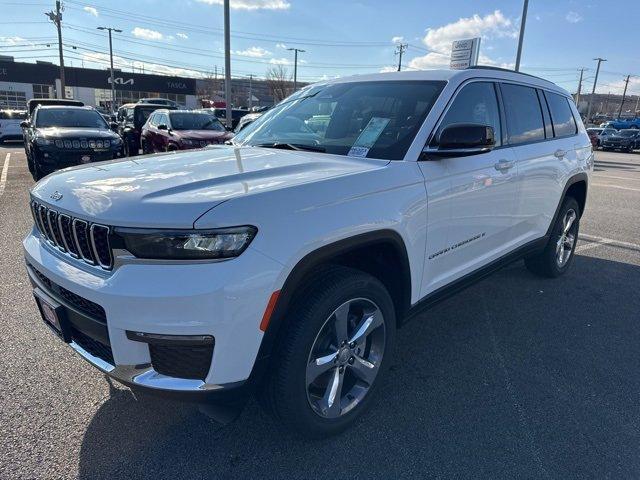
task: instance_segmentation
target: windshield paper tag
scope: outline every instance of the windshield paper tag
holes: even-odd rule
[[[365,128],[362,131],[347,154],[350,156],[366,157],[370,149],[375,143],[390,121],[390,118],[372,117]]]

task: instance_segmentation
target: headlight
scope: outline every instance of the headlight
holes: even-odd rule
[[[196,144],[193,140],[187,139],[182,139],[181,142],[182,143],[185,145],[192,146]]]
[[[177,230],[173,231],[163,230],[133,229],[124,228],[116,229],[115,233],[122,239],[125,248],[136,257],[150,259],[196,260],[201,259],[221,259],[237,257],[246,249],[256,235],[257,229],[252,226],[242,226],[212,230]]]
[[[49,146],[54,144],[55,143],[51,140],[47,139],[43,137],[36,137],[35,141],[38,146]]]
[[[111,146],[113,147],[117,147],[121,145],[122,143],[122,141],[120,137],[116,137],[118,138],[111,139]]]

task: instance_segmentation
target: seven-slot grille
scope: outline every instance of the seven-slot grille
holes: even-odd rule
[[[79,258],[91,265],[97,265],[104,269],[108,270],[112,268],[113,262],[109,240],[110,228],[104,225],[89,222],[60,213],[36,201],[31,201],[31,208],[35,223],[42,236],[53,246],[75,258]]]

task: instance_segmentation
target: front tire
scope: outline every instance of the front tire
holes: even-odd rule
[[[338,433],[353,424],[368,408],[390,362],[396,327],[395,313],[392,299],[383,284],[372,276],[358,270],[335,266],[320,273],[308,282],[308,287],[299,295],[287,315],[289,321],[273,356],[274,365],[262,393],[264,403],[285,426],[305,436],[320,437]]]
[[[568,269],[573,259],[579,231],[580,209],[577,201],[572,197],[566,197],[562,205],[554,226],[549,240],[544,250],[539,254],[525,259],[525,265],[531,272],[544,277],[555,278],[565,273]]]

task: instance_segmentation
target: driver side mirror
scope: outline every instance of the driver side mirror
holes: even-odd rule
[[[467,123],[459,123],[449,125],[442,130],[439,136],[436,149],[427,147],[423,151],[423,155],[441,157],[450,157],[476,155],[491,151],[495,145],[495,133],[493,127],[487,125]]]
[[[168,130],[168,128],[166,124],[159,124],[157,127],[158,130]]]
[[[29,128],[30,126],[30,122],[27,120],[25,120],[20,123],[20,127],[24,129],[25,128]]]
[[[110,122],[110,129],[115,132],[116,131],[118,130],[119,124],[116,122]]]

